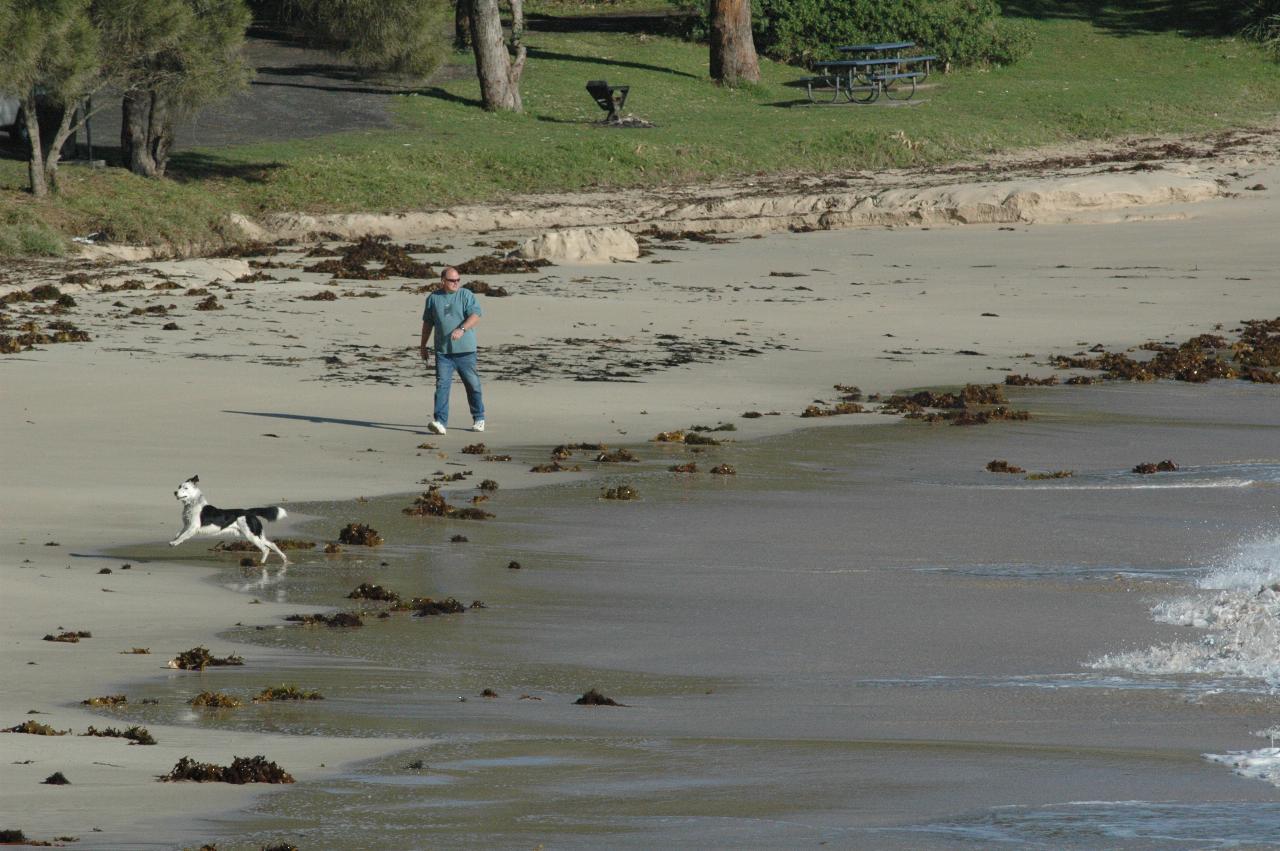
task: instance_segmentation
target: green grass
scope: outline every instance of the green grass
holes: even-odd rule
[[[666,38],[616,33],[528,33],[531,52],[522,85],[526,114],[486,114],[478,108],[478,83],[463,78],[396,99],[396,129],[343,134],[287,143],[204,150],[179,155],[170,168],[175,180],[146,181],[114,169],[94,172],[66,167],[65,194],[38,204],[25,194],[24,164],[0,160],[0,224],[17,221],[66,233],[105,231],[115,240],[183,244],[221,240],[227,212],[408,210],[502,200],[519,193],[643,186],[733,177],[762,172],[875,168],[948,162],[1010,149],[1132,134],[1189,133],[1273,123],[1280,98],[1280,68],[1258,47],[1233,38],[1185,37],[1175,32],[1121,32],[1080,19],[1025,19],[1036,35],[1031,55],[1012,67],[965,70],[933,77],[918,106],[903,108],[802,106],[803,90],[784,85],[804,72],[762,59],[762,84],[737,91],[716,87],[706,79],[707,47]],[[582,87],[594,77],[632,86],[626,110],[659,125],[649,130],[612,130],[590,126],[601,114]],[[13,241],[0,233],[0,253],[11,253]],[[457,54],[451,62],[470,63],[469,55]]]

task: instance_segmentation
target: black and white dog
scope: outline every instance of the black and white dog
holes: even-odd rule
[[[262,520],[274,521],[287,516],[285,509],[278,507],[262,507],[246,509],[221,509],[209,504],[198,486],[199,476],[193,476],[181,484],[174,496],[183,504],[182,515],[184,527],[168,545],[176,546],[197,535],[238,535],[257,547],[262,553],[261,563],[265,563],[271,552],[275,552],[286,565],[289,561],[281,549],[264,536]]]

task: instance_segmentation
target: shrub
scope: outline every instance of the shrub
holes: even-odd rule
[[[817,58],[830,58],[837,55],[836,47],[843,44],[908,40],[916,42],[923,52],[937,54],[941,63],[966,64],[984,63],[1009,64],[1024,56],[1030,48],[1030,30],[1023,25],[1002,19],[997,0],[758,0],[754,5],[754,27],[757,50],[773,58],[795,64],[807,64]]]
[[[1255,0],[1246,4],[1239,14],[1239,19],[1242,35],[1251,40],[1259,42],[1275,59],[1280,60],[1280,0]]]

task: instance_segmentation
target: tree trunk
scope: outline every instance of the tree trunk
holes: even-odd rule
[[[172,117],[168,101],[161,95],[153,91],[134,90],[126,93],[122,106],[121,148],[124,161],[131,172],[146,177],[163,177],[173,140]]]
[[[23,110],[30,148],[28,167],[29,172],[30,190],[35,197],[42,198],[48,194],[43,158],[43,153],[35,93],[33,89],[27,91],[23,98]]]
[[[710,76],[724,85],[735,86],[741,82],[759,82],[760,76],[757,56],[752,35],[750,0],[710,0]]]
[[[488,111],[523,111],[518,86],[526,56],[524,44],[518,46],[514,63],[504,40],[497,0],[472,0],[471,19],[472,44],[480,83],[483,106]]]
[[[472,43],[471,34],[471,0],[455,0],[454,43],[455,48],[462,49],[470,47]]]

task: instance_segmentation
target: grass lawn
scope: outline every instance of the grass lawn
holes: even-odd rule
[[[1035,34],[1031,55],[1011,67],[962,70],[932,77],[915,107],[807,106],[803,90],[786,85],[804,71],[762,60],[762,84],[738,90],[720,89],[707,81],[707,47],[637,32],[528,32],[530,55],[521,87],[527,112],[521,115],[483,113],[475,79],[460,79],[397,98],[398,128],[298,141],[186,152],[174,158],[171,181],[146,181],[115,169],[93,172],[65,167],[65,193],[40,203],[25,194],[25,164],[0,160],[0,253],[16,253],[50,228],[65,233],[103,231],[118,241],[191,244],[221,239],[227,212],[409,210],[504,199],[527,192],[658,185],[778,171],[812,172],[947,162],[1014,148],[1138,133],[1194,132],[1271,123],[1280,102],[1280,67],[1253,45],[1231,38],[1183,36],[1174,31],[1121,30],[1078,18],[1026,19]],[[583,88],[594,77],[632,86],[627,111],[656,123],[655,129],[619,130],[590,126],[602,115]],[[470,54],[456,54],[450,61],[469,65]]]

